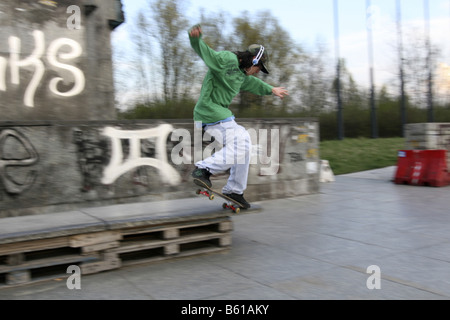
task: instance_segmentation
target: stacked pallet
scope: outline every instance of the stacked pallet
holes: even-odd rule
[[[185,223],[169,225],[134,227],[120,230],[121,238],[122,238],[117,247],[105,251],[105,254],[118,258],[124,266],[158,261],[175,257],[184,257],[193,255],[209,253],[221,251],[227,249],[231,246],[231,239],[232,223],[229,217],[224,217],[208,220],[192,221]]]
[[[68,268],[75,265],[79,267],[82,275],[86,275],[119,268],[125,266],[228,250],[231,246],[232,221],[228,213],[210,204],[198,209],[198,201],[185,200],[181,201],[148,204],[144,203],[86,209],[81,211],[24,217],[4,218],[0,226],[0,288],[25,284],[52,279],[63,279],[70,276]]]
[[[72,265],[80,266],[83,274],[89,274],[120,267],[120,261],[117,259],[105,259],[102,248],[110,248],[116,244],[117,235],[112,234],[108,232],[99,232],[101,233],[86,234],[82,235],[51,238],[39,240],[21,241],[0,245],[0,287],[24,284],[32,282],[65,277],[68,267]]]

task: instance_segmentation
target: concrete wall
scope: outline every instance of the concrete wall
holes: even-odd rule
[[[114,102],[110,33],[123,19],[120,0],[84,0],[80,1],[66,0],[1,0],[0,5],[0,107],[1,121],[46,120],[116,120]]]
[[[0,217],[47,213],[111,204],[181,198],[195,196],[195,187],[191,180],[190,174],[194,167],[194,160],[202,156],[205,149],[215,147],[212,141],[203,141],[202,131],[194,129],[192,120],[171,123],[154,121],[126,122],[111,121],[53,122],[10,124],[0,123]],[[319,191],[319,130],[317,121],[313,119],[291,119],[287,120],[263,120],[239,121],[251,134],[255,152],[253,155],[246,198],[251,201],[315,193]],[[213,184],[221,189],[228,177],[224,175],[213,178]]]
[[[118,122],[115,114],[110,33],[124,20],[120,0],[1,0],[0,8],[0,217],[49,213],[110,204],[190,197],[195,193],[190,174],[194,167],[194,160],[201,158],[204,148],[211,146],[211,141],[202,141],[202,133],[195,129],[192,120],[171,123],[154,121]],[[319,134],[317,121],[313,119],[238,121],[249,130],[256,152],[252,161],[246,198],[251,201],[313,193],[319,189]],[[213,183],[220,189],[227,179],[227,174],[213,178]]]

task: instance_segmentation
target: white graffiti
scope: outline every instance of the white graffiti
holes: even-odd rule
[[[14,85],[20,85],[20,68],[27,68],[29,69],[34,67],[34,73],[25,91],[24,98],[24,105],[28,107],[34,107],[34,99],[36,91],[44,76],[45,72],[45,66],[42,59],[45,55],[50,66],[72,74],[69,78],[56,77],[50,80],[49,87],[50,91],[57,96],[70,97],[80,94],[85,89],[85,77],[83,72],[79,69],[71,65],[60,62],[60,60],[69,61],[77,58],[81,56],[83,52],[81,45],[75,40],[67,38],[59,38],[51,42],[45,54],[45,37],[43,31],[35,30],[33,34],[35,45],[33,52],[27,57],[22,59],[20,58],[21,50],[21,42],[20,38],[12,36],[8,38],[10,56],[9,62],[11,77],[11,83]],[[6,80],[6,74],[8,61],[5,57],[0,57],[0,91],[7,91]],[[61,81],[74,83],[73,88],[65,93],[58,90],[58,85]],[[70,48],[70,52],[64,53],[60,53],[61,48],[66,46]]]
[[[18,168],[23,167],[30,167],[34,165],[39,161],[39,157],[34,147],[28,139],[22,134],[15,130],[7,129],[0,132],[0,186],[2,183],[7,193],[16,195],[22,193],[33,185],[36,179],[37,173],[35,170],[30,170],[27,174],[25,179],[21,182],[17,181],[15,176],[8,173],[8,167]],[[16,159],[4,153],[4,149],[8,139],[13,138],[26,152],[27,156],[21,159]]]
[[[168,136],[173,130],[173,126],[169,124],[162,124],[156,128],[141,130],[119,130],[112,127],[106,127],[102,132],[103,135],[111,138],[112,149],[111,156],[111,160],[109,164],[104,170],[101,182],[104,184],[112,184],[122,175],[138,167],[145,166],[150,166],[158,169],[162,182],[172,185],[178,185],[181,181],[181,175],[168,163],[167,154],[167,148],[166,144]],[[155,152],[155,158],[145,157],[141,157],[141,141],[147,139],[156,139]],[[129,141],[129,154],[125,160],[121,140],[125,139]]]

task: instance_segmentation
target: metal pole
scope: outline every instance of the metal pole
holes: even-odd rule
[[[371,3],[371,0],[366,0],[366,21],[367,25],[366,25],[368,41],[368,48],[370,79],[370,83],[371,87],[370,96],[371,121],[371,137],[375,139],[378,138],[377,118],[375,102],[375,96],[374,73],[374,68],[373,45],[373,38],[372,31],[373,23],[372,25],[373,15]]]
[[[427,96],[428,118],[428,122],[434,122],[433,101],[433,87],[432,60],[432,56],[430,40],[430,32],[429,9],[429,0],[424,0],[425,29],[426,45],[428,51],[427,56],[426,62],[428,70],[428,89]]]
[[[338,133],[338,139],[343,141],[344,137],[343,112],[341,93],[341,64],[339,42],[339,28],[338,5],[338,0],[334,0],[334,18],[335,28],[334,26],[335,32],[335,44],[336,66],[336,84],[337,106],[337,111]]]
[[[400,82],[400,92],[401,96],[400,101],[401,116],[402,132],[402,136],[405,137],[405,129],[407,120],[406,117],[406,101],[405,90],[404,69],[403,48],[402,31],[401,4],[401,0],[396,0],[397,14],[397,23],[398,45],[399,64]]]

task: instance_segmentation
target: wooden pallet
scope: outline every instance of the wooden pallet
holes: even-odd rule
[[[0,246],[0,288],[4,287],[28,284],[44,280],[66,278],[70,276],[67,272],[67,268],[72,265],[76,265],[80,267],[82,275],[86,275],[120,268],[122,266],[132,265],[226,250],[231,246],[231,239],[232,223],[230,217],[224,216],[210,219],[190,220],[182,222],[134,227],[123,226],[119,229],[110,231],[95,232],[37,240],[23,241],[8,243]]]
[[[102,253],[105,249],[109,249],[119,245],[120,234],[116,232],[95,232],[95,233],[30,241],[26,241],[4,244],[0,246],[0,287],[5,286],[12,286],[26,284],[44,280],[65,277],[69,275],[66,272],[67,268],[72,265],[80,266],[83,275],[121,267],[119,259],[105,259]]]
[[[123,239],[120,243],[120,246],[106,251],[109,254],[116,254],[119,258],[124,266],[163,260],[169,258],[189,256],[220,251],[228,249],[231,245],[231,239],[232,223],[230,217],[225,217],[210,220],[190,221],[192,222],[171,225],[143,227],[125,229],[121,231]]]

